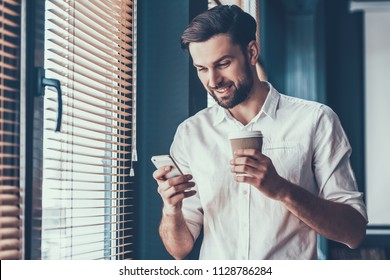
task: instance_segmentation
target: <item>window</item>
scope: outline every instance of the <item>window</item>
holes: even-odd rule
[[[20,74],[20,5],[19,1],[13,0],[4,0],[0,2],[0,260],[22,258],[22,240],[23,230],[21,217],[23,216],[22,209],[19,205],[22,192],[21,191],[19,181],[19,153],[20,147],[19,143],[20,129],[20,86],[19,82]]]
[[[133,163],[136,159],[135,143],[136,53],[136,0],[76,1],[45,0],[35,1],[0,0],[0,243],[0,259],[32,258],[37,259],[132,259],[132,190]],[[31,68],[42,74],[38,80],[44,88],[41,92],[32,85],[35,73]],[[40,65],[44,68],[33,68]]]
[[[127,203],[131,200],[130,175],[134,118],[132,108],[134,93],[134,67],[135,49],[132,41],[135,35],[135,5],[130,0],[106,1],[64,1],[51,0],[46,2],[45,37],[45,61],[46,77],[60,80],[62,89],[62,117],[61,132],[55,132],[58,110],[56,92],[51,88],[46,89],[44,104],[42,210],[42,259],[117,259],[128,258],[130,254],[129,247],[131,211]]]

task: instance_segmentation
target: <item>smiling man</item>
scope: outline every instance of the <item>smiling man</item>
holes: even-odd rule
[[[356,183],[349,159],[351,148],[338,118],[330,108],[322,104],[282,95],[269,82],[259,80],[256,70],[259,49],[255,39],[256,22],[250,15],[234,6],[218,6],[197,16],[185,30],[181,38],[182,48],[189,51],[201,82],[217,103],[183,122],[178,128],[171,149],[171,154],[186,175],[166,180],[164,176],[170,171],[169,167],[157,169],[153,175],[158,184],[158,191],[163,201],[160,235],[169,253],[176,259],[183,259],[192,249],[195,241],[203,229],[204,236],[200,255],[200,259],[317,259],[317,232],[327,238],[343,243],[352,248],[356,248],[364,238],[367,219],[366,209]],[[241,149],[232,160],[228,137],[231,132],[261,130],[264,136],[263,154],[253,149]],[[245,173],[251,176],[236,176],[236,173]]]
[[[249,61],[238,45],[233,45],[230,38],[225,35],[218,35],[203,43],[193,43],[190,47],[190,52],[193,58],[197,57],[196,64],[194,59],[194,65],[197,69],[200,80],[210,94],[219,105],[226,109],[232,109],[237,105],[246,100],[253,86],[253,79]]]

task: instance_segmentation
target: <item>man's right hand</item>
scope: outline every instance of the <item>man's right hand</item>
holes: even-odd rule
[[[158,191],[164,203],[163,212],[166,215],[173,216],[181,213],[183,199],[190,197],[196,194],[196,190],[189,190],[195,186],[195,183],[190,181],[193,175],[187,174],[167,179],[166,180],[165,175],[171,170],[171,166],[166,166],[156,170],[153,174],[153,178],[155,179],[158,184]]]

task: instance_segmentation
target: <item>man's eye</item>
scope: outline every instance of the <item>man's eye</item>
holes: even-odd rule
[[[230,65],[230,61],[226,62],[224,62],[219,64],[218,67],[223,68],[228,67]]]
[[[203,72],[207,69],[205,68],[201,67],[203,68],[197,68],[197,71],[199,72]]]

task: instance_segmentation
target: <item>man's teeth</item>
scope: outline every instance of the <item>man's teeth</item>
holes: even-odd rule
[[[226,92],[228,89],[227,87],[223,87],[225,88],[218,89],[217,92],[222,93]]]

